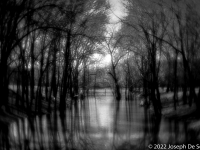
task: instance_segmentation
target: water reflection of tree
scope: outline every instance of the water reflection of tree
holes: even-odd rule
[[[2,149],[8,149],[9,150],[10,148],[9,135],[9,131],[8,124],[5,124],[5,122],[0,122],[0,144]]]
[[[118,122],[120,115],[120,111],[119,113],[120,109],[120,101],[117,101],[113,104],[115,104],[114,107],[114,114],[113,118],[114,116],[113,127],[113,145],[112,145],[115,150],[117,146],[116,143],[117,145],[119,140],[120,141],[121,136],[120,138],[119,127],[119,122]]]
[[[149,127],[149,118],[145,117],[143,113],[142,108],[138,108],[139,104],[138,106],[137,100],[133,101],[132,99],[127,99],[120,102],[117,101],[115,104],[115,109],[113,127],[113,143],[112,148],[118,150],[144,149],[146,148],[145,143],[149,142],[148,136],[146,135],[150,134],[148,129]]]
[[[138,99],[134,101],[130,99],[129,100],[125,100],[120,102],[116,100],[114,107],[115,109],[113,127],[113,143],[112,148],[115,149],[120,150],[127,149],[125,150],[136,149],[146,149],[148,145],[148,144],[152,143],[154,144],[159,143],[159,137],[161,121],[161,118],[157,118],[147,107],[138,108],[138,102],[137,104]],[[132,137],[131,136],[131,135],[137,133],[138,134],[136,139]],[[123,126],[125,126],[125,129],[120,129],[123,128],[121,123],[123,123]],[[121,111],[124,111],[125,115],[121,115],[124,113]],[[138,128],[137,123],[140,123]],[[136,128],[137,132],[135,132],[134,128],[135,130]],[[124,101],[124,105],[122,104]],[[137,114],[134,113],[136,112]]]

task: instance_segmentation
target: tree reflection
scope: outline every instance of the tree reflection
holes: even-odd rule
[[[10,146],[9,137],[9,128],[8,124],[4,123],[6,122],[1,122],[0,125],[0,143],[2,150],[5,150],[3,149],[8,150],[9,150],[11,145]]]
[[[1,149],[31,150],[52,150],[56,149],[77,150],[109,149],[118,150],[147,149],[148,144],[152,144],[171,143],[169,144],[193,143],[197,142],[198,133],[195,135],[193,130],[189,130],[188,124],[185,120],[157,118],[154,114],[150,107],[143,107],[139,105],[140,99],[136,96],[132,95],[129,99],[125,99],[125,95],[122,95],[122,101],[115,100],[113,96],[109,95],[103,97],[96,95],[96,97],[90,96],[84,99],[80,99],[78,98],[76,103],[71,104],[71,107],[67,108],[64,114],[57,111],[47,114],[34,116],[24,117],[14,121],[12,120],[8,120],[6,125],[1,123],[0,133],[0,139]]]

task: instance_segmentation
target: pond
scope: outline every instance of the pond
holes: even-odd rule
[[[58,112],[30,118],[20,118],[8,125],[2,125],[0,139],[2,149],[30,149],[37,150],[35,149],[55,150],[59,149],[68,150],[109,150],[149,149],[147,144],[151,143],[154,144],[159,143],[168,144],[166,143],[175,144],[180,144],[185,142],[188,140],[187,127],[187,122],[167,120],[163,118],[159,121],[153,116],[150,109],[147,110],[140,106],[140,100],[137,94],[133,94],[129,100],[126,100],[124,95],[122,93],[122,100],[118,102],[115,101],[113,96],[111,90],[107,89],[108,90],[97,90],[95,96],[92,95],[83,100],[79,100],[77,106],[73,106],[71,109],[67,109],[65,116],[60,116]]]

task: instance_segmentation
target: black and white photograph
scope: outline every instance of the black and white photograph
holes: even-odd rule
[[[170,150],[174,149],[181,150],[200,150],[200,0],[0,0],[0,150]]]

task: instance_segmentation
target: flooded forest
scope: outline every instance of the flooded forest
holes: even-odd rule
[[[121,150],[180,149],[200,149],[200,55],[200,1],[195,0],[73,0],[0,0],[0,150]]]

